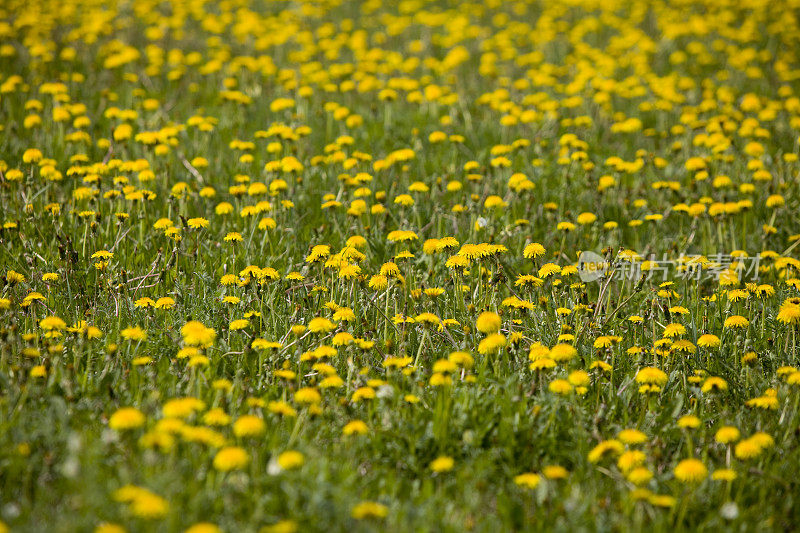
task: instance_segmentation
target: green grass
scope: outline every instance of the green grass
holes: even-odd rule
[[[800,403],[798,359],[798,140],[800,125],[798,30],[793,3],[549,2],[146,2],[17,0],[0,5],[0,522],[13,531],[216,531],[226,531],[789,530],[797,521]],[[576,267],[584,250],[604,256],[614,269],[591,281]],[[214,466],[218,452],[233,447],[244,449],[246,461],[229,471]],[[213,342],[197,345],[182,328],[193,320],[214,331]],[[264,420],[264,430],[245,437],[235,423],[246,414]],[[199,406],[176,417],[174,399],[196,398]],[[698,276],[686,276],[680,268],[689,256],[704,264]],[[739,429],[739,439],[721,444],[716,432],[726,425]],[[618,441],[622,429],[643,431],[643,443]],[[242,273],[249,265],[278,272],[260,280]],[[126,428],[118,422],[128,406],[143,414]],[[333,321],[330,332],[305,329],[320,316]],[[487,312],[499,314],[501,329],[481,328]],[[497,332],[505,345],[481,350],[481,342]],[[431,465],[442,456],[453,459],[453,468],[437,472]],[[364,421],[366,434],[343,434],[352,421]],[[286,451],[301,452],[303,464],[287,468]],[[498,245],[476,259],[466,245]],[[647,367],[659,368],[666,378],[646,382]],[[414,232],[410,241],[392,241],[395,229]],[[530,243],[541,243],[545,254],[526,258]],[[317,262],[308,258],[317,245],[330,246]],[[333,318],[341,307],[353,309],[352,320]],[[703,346],[705,333],[719,337],[719,347]],[[523,485],[523,473],[538,474],[534,488]],[[743,328],[725,324],[733,315],[747,319]],[[319,401],[303,402],[307,388],[319,392]],[[712,378],[724,379],[723,391],[709,390]],[[174,301],[164,309],[151,306],[164,296]],[[575,349],[559,361],[560,343]],[[294,157],[303,168],[281,168]],[[694,464],[697,480],[681,474]],[[447,236],[458,244],[434,247]],[[684,326],[665,338],[669,324]]]

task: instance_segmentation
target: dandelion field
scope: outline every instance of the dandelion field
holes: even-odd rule
[[[799,250],[800,6],[795,0],[509,2],[173,0],[7,0],[0,10],[0,531],[227,531],[790,530],[796,527],[800,494],[800,269]]]

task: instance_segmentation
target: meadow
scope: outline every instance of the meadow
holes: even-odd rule
[[[552,531],[789,531],[798,527],[800,500],[800,247],[800,3],[796,0],[591,0],[539,1],[365,0],[5,0],[0,3],[0,532],[54,532]]]

